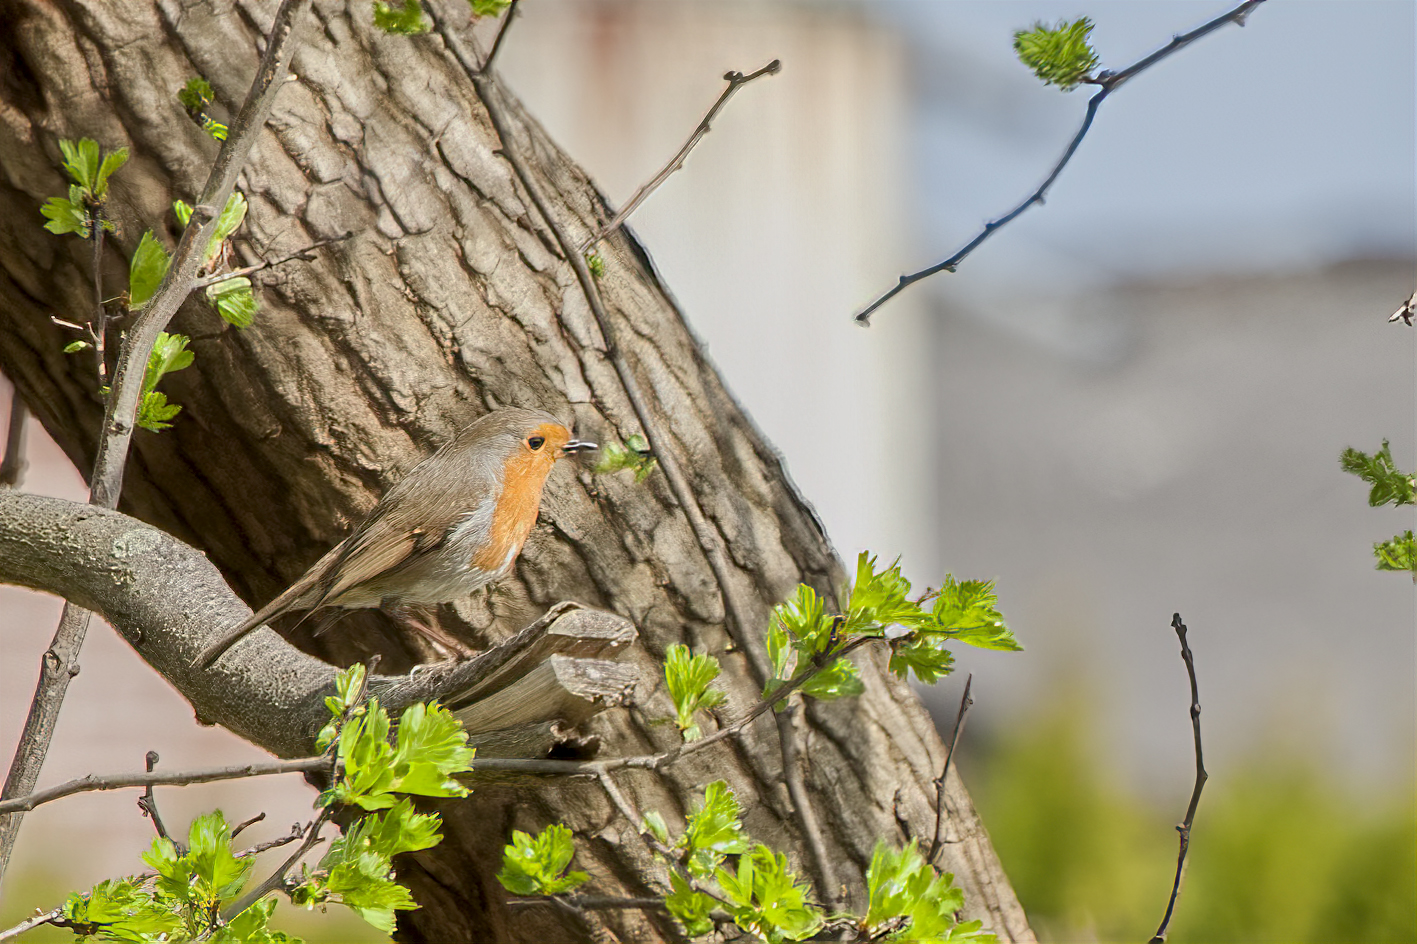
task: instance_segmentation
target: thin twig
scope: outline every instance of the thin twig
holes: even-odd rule
[[[667,448],[669,438],[643,392],[618,342],[618,332],[607,311],[585,259],[556,218],[522,156],[499,97],[499,92],[490,73],[482,73],[461,37],[439,16],[431,18],[446,45],[470,78],[502,145],[501,149],[574,272],[605,343],[605,353],[623,387],[651,451],[655,455],[717,581],[726,610],[726,628],[738,647],[745,653],[758,685],[764,685],[771,671],[755,637],[749,631],[755,624],[733,585],[727,553],[717,532],[709,523],[676,458]]]
[[[149,781],[143,794],[138,801],[138,805],[143,814],[151,819],[159,836],[164,839],[172,840],[159,814],[153,791],[153,784]],[[145,759],[147,772],[151,774],[160,758],[156,751],[148,751]],[[178,851],[180,855],[182,851],[179,846]]]
[[[192,290],[199,289],[235,278],[245,276],[274,267],[295,259],[309,261],[313,258],[309,254],[315,250],[324,246],[351,238],[355,234],[351,232],[337,237],[319,240],[304,247],[279,257],[256,264],[196,279],[192,284]]]
[[[25,443],[25,430],[29,407],[19,395],[17,388],[12,387],[7,433],[3,460],[0,460],[0,487],[17,487],[21,484],[27,465]]]
[[[652,178],[638,189],[622,209],[617,212],[614,217],[580,245],[577,251],[583,254],[595,244],[617,230],[624,222],[647,198],[675,172],[682,168],[687,157],[693,149],[710,131],[712,122],[739,88],[762,76],[777,74],[781,69],[780,60],[775,59],[763,67],[746,75],[737,71],[729,71],[722,76],[728,85],[674,157]]]
[[[988,222],[978,234],[953,255],[941,262],[911,274],[901,276],[896,285],[876,299],[854,317],[858,324],[868,327],[872,313],[907,287],[941,271],[953,272],[964,259],[995,232],[1012,221],[1033,205],[1042,204],[1048,191],[1071,159],[1089,130],[1100,105],[1113,92],[1130,79],[1200,38],[1229,23],[1242,26],[1249,13],[1264,0],[1247,0],[1236,7],[1188,32],[1174,36],[1169,43],[1118,72],[1104,71],[1082,81],[1099,88],[1089,101],[1082,124],[1042,184],[1023,201],[1003,216]]]
[[[664,910],[667,906],[663,898],[618,898],[606,896],[544,896],[511,897],[507,901],[507,905],[523,907],[548,904],[560,906],[569,906],[578,910],[588,911],[599,910]]]
[[[971,696],[972,672],[967,678],[955,721],[952,735],[940,775],[936,782],[937,792],[937,813],[934,834],[927,861],[933,864],[944,842],[942,837],[945,807],[946,780],[954,752],[963,729],[967,713],[973,702]]]
[[[506,10],[490,51],[479,69],[479,73],[486,73],[490,70],[506,36],[517,12],[519,0],[512,0]]]
[[[290,834],[263,842],[236,854],[238,858],[258,855],[266,851],[300,840],[304,834],[304,827],[298,822],[293,824]],[[233,838],[237,832],[233,829]]]
[[[827,849],[819,823],[798,762],[798,745],[794,722],[799,705],[792,704],[777,714],[776,718],[786,786],[803,834],[817,869],[822,899],[833,910],[838,910],[842,903],[842,890],[833,861]]]
[[[1187,644],[1187,629],[1178,612],[1173,617],[1172,625],[1180,641],[1182,657],[1189,677],[1191,695],[1190,714],[1193,730],[1196,776],[1192,794],[1183,822],[1176,827],[1179,834],[1179,850],[1173,886],[1166,910],[1160,925],[1150,944],[1164,944],[1179,893],[1189,847],[1190,833],[1203,789],[1208,777],[1204,767],[1200,723],[1201,706],[1199,701],[1197,680],[1192,652]]]
[[[292,760],[164,772],[127,773],[101,776],[93,774],[26,795],[0,801],[0,813],[27,812],[41,805],[79,793],[161,785],[185,785],[316,770],[329,765],[330,759],[326,754]]]
[[[63,916],[62,906],[46,913],[33,916],[10,928],[0,931],[0,942],[9,941],[37,927],[54,922]]]
[[[189,294],[216,224],[218,209],[225,206],[255,140],[261,134],[293,54],[295,26],[313,0],[283,0],[273,20],[258,70],[237,119],[232,123],[159,288],[127,330],[113,376],[90,484],[90,503],[112,509],[117,505],[137,414],[147,362],[159,332],[163,330]],[[43,658],[39,680],[28,717],[0,796],[9,798],[32,792],[45,759],[70,678],[78,672],[77,660],[92,613],[67,603],[54,638]],[[4,877],[22,817],[14,814],[0,818],[0,882]]]
[[[231,837],[233,840],[243,831],[253,825],[262,822],[266,817],[266,812],[261,812],[235,825],[231,831]]]
[[[280,867],[253,889],[221,912],[221,919],[228,921],[240,914],[267,894],[282,886],[289,869],[315,845],[320,841],[319,832],[332,816],[332,807],[326,807],[309,826],[305,839],[293,854],[284,861]]]
[[[95,312],[90,327],[91,336],[96,356],[97,374],[100,388],[108,385],[106,354],[107,311],[102,290],[102,261],[105,227],[105,221],[99,208],[91,207],[88,212],[93,242],[92,277],[93,281]]]

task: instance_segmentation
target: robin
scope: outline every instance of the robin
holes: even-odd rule
[[[289,610],[378,607],[397,613],[405,606],[438,605],[455,600],[507,576],[537,518],[543,486],[557,458],[598,447],[593,443],[574,440],[569,429],[548,412],[511,408],[492,411],[470,425],[391,488],[350,536],[328,552],[288,589],[205,649],[193,664],[204,669],[247,634]],[[408,619],[411,626],[437,638],[428,628]]]

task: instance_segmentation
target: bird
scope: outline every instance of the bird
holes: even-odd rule
[[[538,516],[543,486],[557,459],[597,447],[595,443],[573,439],[570,429],[547,411],[505,407],[488,413],[469,425],[395,484],[346,539],[330,550],[286,590],[204,649],[192,665],[205,670],[243,637],[273,619],[292,610],[379,607],[396,614],[408,606],[436,605],[459,599],[508,575]],[[439,638],[426,627],[407,619],[411,627]]]

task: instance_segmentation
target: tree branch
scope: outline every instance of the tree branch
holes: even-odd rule
[[[1243,27],[1246,18],[1263,0],[1246,0],[1236,7],[1188,32],[1174,36],[1168,44],[1117,72],[1104,71],[1082,81],[1098,86],[1098,91],[1089,100],[1083,122],[1059,159],[1041,185],[1019,204],[1003,216],[986,223],[981,231],[953,255],[943,261],[911,274],[902,275],[895,286],[877,298],[855,316],[856,323],[869,327],[871,315],[889,300],[909,286],[941,271],[954,272],[961,262],[996,231],[1011,222],[1033,205],[1042,204],[1048,191],[1071,159],[1089,130],[1099,107],[1108,96],[1127,81],[1195,41],[1230,22]]]
[[[313,259],[310,253],[314,250],[330,244],[350,239],[354,234],[350,232],[340,236],[319,240],[302,248],[270,260],[266,260],[254,265],[247,266],[195,279],[191,286],[193,290],[199,289],[235,278],[249,275],[297,259],[308,261]]]
[[[177,786],[290,773],[302,773],[326,767],[331,763],[328,756],[321,755],[293,760],[164,772],[153,772],[100,775],[93,774],[20,797],[0,801],[0,813],[27,812],[41,805],[80,793],[162,785]]]
[[[138,800],[138,805],[143,815],[151,819],[159,837],[172,841],[158,810],[153,792],[153,785],[150,781],[146,786],[144,793]],[[151,774],[160,758],[157,752],[149,750],[146,755],[145,760],[147,773]],[[233,830],[233,838],[237,831]]]
[[[710,131],[712,122],[739,88],[762,76],[777,74],[781,69],[780,60],[775,59],[763,67],[746,75],[737,71],[729,71],[722,76],[728,85],[677,153],[654,177],[637,189],[628,202],[605,224],[578,247],[578,251],[583,254],[595,244],[617,230],[624,222],[647,198],[675,172],[682,168],[687,156]]]
[[[27,406],[19,394],[17,389],[12,387],[7,433],[3,458],[0,462],[0,487],[17,487],[21,484],[27,465],[25,443],[25,426],[29,411]]]
[[[0,942],[9,941],[37,927],[54,922],[63,916],[63,908],[56,908],[46,913],[35,915],[10,928],[0,931]]]
[[[843,888],[838,878],[834,863],[829,853],[798,762],[798,747],[795,720],[799,705],[793,704],[777,714],[776,719],[784,771],[784,780],[803,835],[816,867],[822,901],[833,911],[841,909]]]
[[[945,805],[944,801],[947,777],[954,752],[963,729],[966,715],[973,702],[971,696],[972,672],[967,678],[955,721],[951,739],[947,747],[947,751],[941,774],[937,781],[936,818],[934,833],[927,860],[933,865],[944,843],[943,837],[943,828]]]
[[[303,842],[282,864],[279,868],[254,888],[222,911],[221,915],[222,919],[228,921],[240,914],[267,894],[282,886],[289,869],[315,845],[321,841],[319,833],[332,816],[332,807],[325,807],[310,825]],[[328,765],[329,758],[320,758],[324,765]]]
[[[1193,729],[1196,775],[1193,791],[1183,822],[1176,827],[1179,834],[1179,849],[1176,870],[1170,897],[1165,913],[1156,933],[1150,940],[1150,944],[1161,944],[1165,941],[1180,889],[1188,852],[1190,833],[1203,789],[1208,777],[1204,768],[1200,722],[1201,707],[1199,701],[1197,681],[1193,657],[1187,642],[1187,629],[1179,613],[1175,613],[1172,624],[1180,641],[1182,657],[1188,673],[1191,694],[1190,715]]]

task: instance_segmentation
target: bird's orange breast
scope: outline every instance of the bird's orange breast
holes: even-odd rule
[[[543,486],[555,460],[553,450],[534,453],[518,449],[506,462],[503,473],[503,486],[490,524],[487,543],[474,553],[470,562],[471,567],[486,572],[500,571],[510,564],[520,550],[537,519]]]

